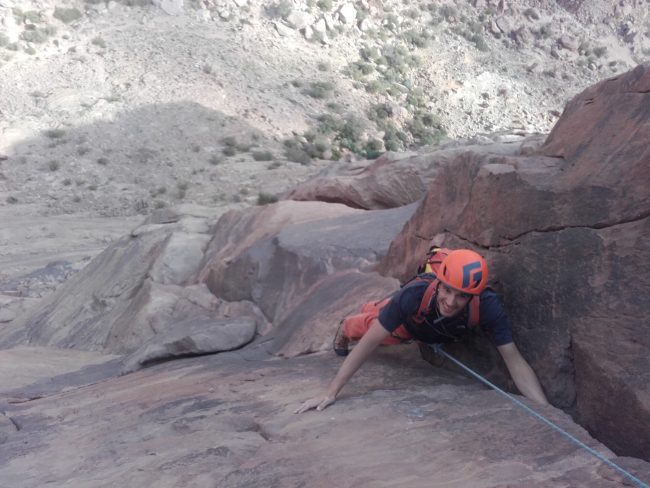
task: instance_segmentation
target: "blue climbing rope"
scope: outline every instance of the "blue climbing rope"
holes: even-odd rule
[[[442,349],[440,344],[434,344],[430,346],[436,354],[440,354],[447,358],[479,380],[506,397],[513,402],[546,424],[567,437],[572,441],[606,464],[624,475],[642,488],[650,488],[650,486],[637,478],[625,470],[585,444],[570,434],[523,403],[501,389],[447,353]]]

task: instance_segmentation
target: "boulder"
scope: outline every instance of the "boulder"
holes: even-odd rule
[[[353,3],[345,3],[339,8],[338,13],[339,18],[343,23],[348,24],[352,24],[355,22],[357,15],[357,11]]]
[[[322,175],[297,186],[288,193],[285,198],[293,200],[306,201],[313,200],[343,204],[354,208],[367,209],[381,209],[398,207],[418,201],[425,195],[428,184],[435,179],[440,168],[460,159],[483,160],[504,155],[517,155],[537,137],[520,138],[515,144],[508,141],[485,144],[454,145],[436,150],[430,153],[415,155],[402,155],[387,153],[365,167],[339,170],[334,174]]]
[[[228,301],[250,300],[257,304],[270,322],[277,326],[287,317],[296,306],[308,297],[312,289],[322,278],[344,270],[371,270],[388,248],[391,241],[414,210],[414,205],[384,211],[360,211],[341,205],[318,202],[281,201],[262,210],[254,209],[224,215],[215,228],[215,236],[206,253],[209,257],[196,280],[207,285],[214,294]]]
[[[249,317],[241,317],[234,319],[216,320],[211,316],[204,316],[178,322],[172,327],[166,328],[164,332],[156,335],[131,354],[125,358],[122,373],[129,373],[148,365],[175,358],[207,354],[237,349],[247,344],[254,338],[256,330],[256,321]]]

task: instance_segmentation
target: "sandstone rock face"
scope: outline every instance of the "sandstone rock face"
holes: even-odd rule
[[[491,262],[492,279],[507,303],[519,345],[534,367],[553,403],[576,411],[576,417],[621,453],[646,458],[650,449],[650,382],[646,379],[648,368],[648,329],[649,303],[642,298],[650,285],[649,277],[650,155],[647,144],[650,139],[650,68],[646,64],[623,76],[600,83],[572,100],[539,153],[524,157],[504,157],[482,165],[480,161],[460,161],[441,170],[421,206],[393,244],[381,269],[397,277],[405,277],[424,253],[430,239],[439,234],[440,240],[451,247],[472,243]]]
[[[283,201],[264,209],[226,215],[220,220],[215,230],[215,239],[211,242],[207,253],[210,257],[197,279],[207,284],[212,292],[228,301],[250,300],[256,303],[270,322],[277,326],[287,318],[295,307],[310,296],[311,291],[321,279],[340,271],[349,270],[370,270],[387,250],[391,240],[400,230],[403,223],[414,212],[414,206],[409,206],[382,212],[364,212],[340,205],[327,204],[319,202],[301,202]]]
[[[246,317],[228,320],[216,320],[209,316],[201,318],[193,318],[187,321],[177,323],[174,328],[157,335],[125,359],[125,364],[121,372],[127,373],[137,370],[149,364],[169,359],[227,351],[240,348],[248,343],[254,338],[256,330],[256,323],[254,319]]]
[[[333,375],[341,361],[329,355],[270,361],[254,357],[253,351],[206,356],[168,363],[80,388],[69,375],[54,375],[48,381],[69,392],[2,406],[6,418],[0,417],[0,435],[6,438],[0,445],[0,477],[5,485],[26,488],[54,487],[141,486],[154,485],[161,488],[220,486],[229,488],[319,486],[390,486],[429,487],[438,485],[458,488],[506,486],[519,487],[578,486],[621,487],[622,477],[501,397],[460,375],[434,369],[413,357],[418,351],[408,347],[383,348],[356,376],[339,400],[325,412],[297,415],[292,412],[302,400],[318,392],[324,375]],[[613,455],[561,412],[549,406],[540,411],[594,449],[609,457]],[[649,464],[623,458],[613,460],[643,479],[650,477]],[[8,392],[13,399],[20,396],[20,388]],[[31,388],[33,397],[39,392],[37,384]]]
[[[343,204],[354,208],[367,209],[379,209],[392,208],[409,204],[417,201],[423,197],[430,182],[435,179],[440,169],[459,159],[479,160],[500,156],[518,154],[536,138],[531,136],[530,140],[519,140],[495,143],[488,139],[488,143],[480,145],[474,144],[461,145],[455,144],[450,147],[437,150],[429,154],[409,155],[385,154],[366,167],[356,168],[330,175],[318,177],[299,185],[288,193],[286,198],[299,201],[312,200]]]

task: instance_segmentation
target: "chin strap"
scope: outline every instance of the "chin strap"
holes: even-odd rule
[[[623,474],[641,488],[650,488],[649,485],[640,480],[619,466],[608,459],[573,436],[520,401],[504,391],[447,353],[443,350],[441,344],[430,344],[429,346],[435,353],[445,357],[479,380],[507,398],[540,420],[565,436],[573,442],[609,466]]]

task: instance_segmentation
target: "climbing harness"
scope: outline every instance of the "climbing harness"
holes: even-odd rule
[[[650,488],[650,486],[637,478],[625,470],[585,444],[570,434],[523,403],[501,389],[441,349],[441,344],[432,344],[428,346],[437,354],[444,356],[479,380],[504,396],[540,420],[567,437],[572,441],[606,464],[624,475],[631,480],[641,488]]]

